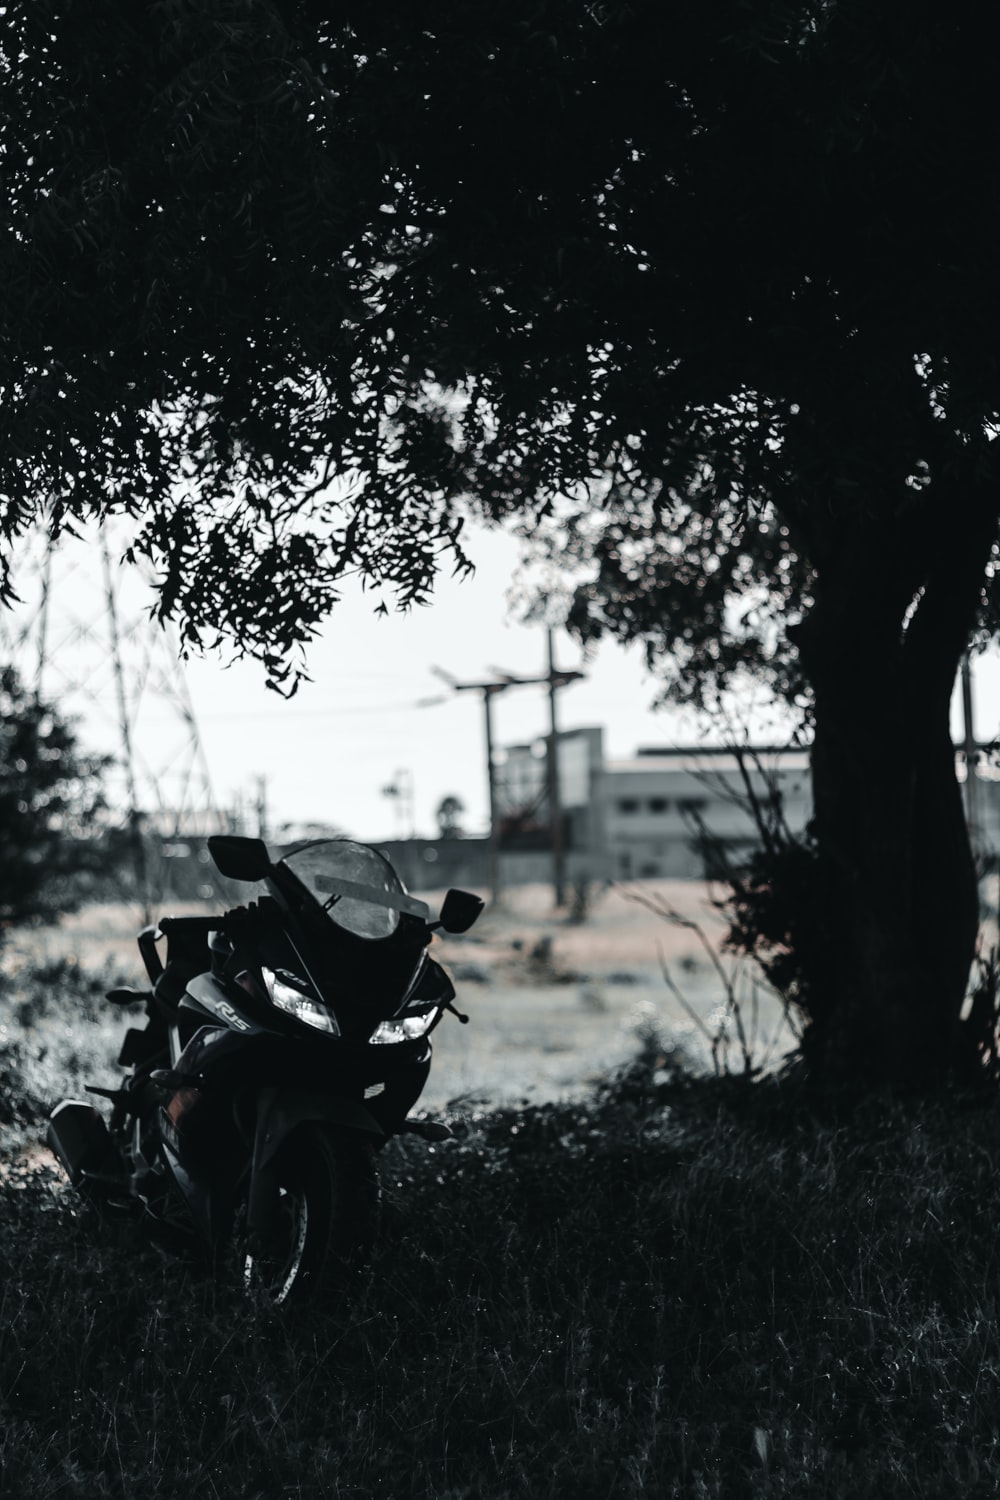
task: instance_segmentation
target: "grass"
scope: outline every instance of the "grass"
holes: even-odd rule
[[[52,1173],[15,1170],[0,1180],[0,1493],[5,1497],[391,1497],[602,1500],[638,1496],[994,1496],[1000,1486],[1000,1333],[997,1322],[999,1189],[996,1110],[953,1098],[922,1105],[875,1100],[846,1118],[813,1113],[787,1083],[695,1078],[650,1035],[633,1064],[584,1103],[501,1110],[455,1119],[456,1139],[432,1150],[409,1137],[384,1152],[384,1228],[372,1266],[347,1298],[276,1317],[194,1270],[96,1226]],[[41,1102],[26,1098],[11,1113],[35,1128]]]

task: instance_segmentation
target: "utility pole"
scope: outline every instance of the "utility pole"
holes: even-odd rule
[[[415,830],[414,815],[414,793],[412,772],[406,768],[400,768],[394,774],[394,781],[382,789],[382,794],[388,798],[394,799],[396,808],[397,836],[402,840],[413,839]]]
[[[492,701],[495,696],[515,684],[513,680],[500,682],[460,683],[439,667],[432,667],[432,671],[456,691],[472,691],[481,693],[483,698],[485,747],[488,789],[489,825],[488,863],[491,900],[494,906],[499,903],[501,890],[499,867],[499,815],[493,738]]]
[[[492,701],[496,695],[513,687],[547,685],[549,692],[551,733],[548,778],[548,787],[553,846],[553,888],[556,905],[561,906],[564,901],[563,848],[555,745],[556,725],[555,693],[558,689],[584,676],[576,670],[555,671],[552,659],[552,633],[548,631],[548,671],[545,676],[526,678],[513,675],[498,668],[489,668],[494,674],[493,680],[461,684],[440,668],[432,667],[433,671],[455,691],[472,691],[481,693],[483,697],[490,823],[489,848],[489,867],[491,898],[494,905],[499,904],[501,887],[499,856],[499,814],[493,740]]]
[[[557,690],[564,680],[558,677],[554,663],[553,630],[549,626],[546,631],[547,653],[547,677],[550,724],[546,758],[551,837],[553,897],[556,910],[565,905],[565,858],[559,778],[558,751]]]

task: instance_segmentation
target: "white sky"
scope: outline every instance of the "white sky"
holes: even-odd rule
[[[430,606],[380,618],[360,590],[343,600],[308,657],[312,679],[288,702],[266,688],[262,669],[251,662],[224,667],[214,658],[191,661],[185,675],[218,804],[255,797],[257,778],[264,777],[270,823],[327,821],[363,839],[377,840],[401,831],[400,806],[381,791],[404,776],[413,785],[415,832],[430,835],[436,831],[435,810],[443,795],[454,794],[464,802],[467,832],[485,831],[486,803],[482,696],[471,692],[453,693],[430,669],[438,665],[459,681],[484,681],[498,668],[522,677],[545,672],[545,633],[539,625],[525,626],[513,617],[506,598],[518,560],[519,544],[505,533],[471,528],[466,541],[478,571],[463,583],[443,576]],[[587,674],[559,694],[560,728],[603,724],[608,758],[627,758],[642,744],[694,743],[700,728],[690,716],[649,709],[657,690],[638,649],[604,645],[592,662],[582,663],[578,649],[562,630],[556,634],[557,665]],[[99,554],[92,544],[80,543],[52,593],[52,614],[76,610],[77,624],[102,612],[103,584]],[[546,733],[548,708],[545,688],[517,687],[493,699],[496,745],[530,741]],[[64,710],[78,715],[80,740],[97,748],[112,748],[116,713],[113,681],[105,661],[101,703],[64,700]],[[977,736],[987,739],[1000,730],[1000,658],[993,655],[975,665]],[[178,739],[166,705],[147,700],[136,729],[137,751],[152,763]],[[79,669],[68,646],[57,657],[67,680],[86,674],[108,650],[93,639],[81,641]],[[43,684],[45,695],[60,699],[54,672]],[[142,613],[122,606],[124,626]],[[963,733],[957,703],[952,732]],[[770,738],[774,733],[760,723],[754,733]]]
[[[208,662],[190,662],[186,673],[217,792],[223,795],[259,774],[267,776],[267,798],[272,818],[329,820],[364,838],[385,838],[399,830],[401,809],[381,792],[404,772],[413,786],[415,829],[425,835],[436,831],[435,809],[444,795],[455,794],[465,805],[468,832],[486,829],[487,803],[482,695],[451,690],[431,669],[437,665],[460,682],[485,682],[495,666],[516,676],[540,676],[546,671],[544,628],[512,619],[506,597],[518,557],[518,544],[504,533],[477,531],[468,539],[477,574],[462,582],[443,576],[429,606],[383,617],[375,616],[371,600],[358,593],[342,600],[309,657],[311,680],[287,703],[263,687],[261,669],[244,663],[222,670]],[[607,646],[585,665],[576,646],[562,631],[556,633],[556,665],[584,670],[587,680],[569,686],[558,695],[560,728],[603,724],[609,756],[627,757],[641,744],[689,738],[679,715],[650,712],[656,684],[645,671],[640,651]],[[546,732],[548,707],[545,687],[516,687],[492,699],[495,745],[530,741]]]

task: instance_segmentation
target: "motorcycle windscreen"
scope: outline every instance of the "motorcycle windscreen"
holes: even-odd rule
[[[330,840],[309,844],[286,856],[282,862],[306,888],[333,922],[344,931],[362,939],[378,940],[390,937],[395,933],[403,914],[428,922],[429,910],[426,904],[410,896],[389,862],[373,848],[347,840]]]

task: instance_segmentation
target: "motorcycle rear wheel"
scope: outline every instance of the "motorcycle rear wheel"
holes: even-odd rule
[[[341,1282],[362,1263],[372,1248],[377,1227],[379,1204],[378,1174],[374,1150],[363,1137],[323,1125],[307,1123],[291,1133],[278,1154],[279,1208],[275,1225],[265,1244],[251,1245],[238,1233],[238,1265],[245,1292],[281,1307]]]

